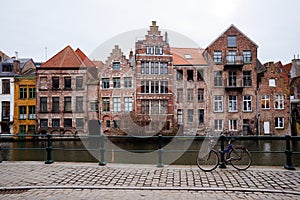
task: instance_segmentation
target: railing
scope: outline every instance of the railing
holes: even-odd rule
[[[292,136],[288,135],[284,136],[226,136],[222,135],[219,137],[211,137],[218,140],[220,148],[221,161],[225,159],[224,158],[225,141],[231,139],[238,141],[260,141],[264,140],[275,141],[273,140],[285,141],[285,146],[284,150],[278,151],[262,151],[250,150],[250,153],[277,153],[285,155],[285,163],[284,168],[290,170],[294,170],[295,168],[292,161],[292,156],[300,154],[300,152],[292,150],[291,145],[292,142],[300,140],[300,136]],[[157,151],[157,167],[164,167],[164,154],[172,152],[192,152],[197,153],[200,149],[194,150],[186,150],[178,149],[164,150],[163,147],[164,142],[169,141],[174,139],[185,140],[193,140],[191,141],[203,140],[207,137],[203,136],[164,136],[161,135],[157,136],[151,136],[151,140],[153,138],[157,145],[155,149],[151,150],[147,149],[148,150],[139,149],[130,151],[137,153],[147,153],[153,151]],[[112,153],[117,150],[106,148],[107,140],[130,139],[147,139],[150,137],[141,136],[137,137],[129,136],[115,136],[96,135],[92,136],[79,137],[82,139],[91,139],[94,141],[99,142],[100,148],[92,149],[72,149],[73,151],[90,150],[94,150],[99,151],[100,155],[98,159],[101,166],[105,166],[107,162],[106,163],[105,152],[111,151]],[[36,138],[40,137],[39,141],[40,140],[46,141],[46,147],[42,148],[33,148],[29,150],[37,149],[40,150],[45,150],[46,157],[45,164],[50,164],[54,163],[53,155],[53,151],[60,150],[69,150],[67,149],[53,148],[52,143],[55,140],[60,140],[60,135],[30,135],[31,137]],[[0,148],[0,164],[2,161],[2,157],[1,155],[3,150],[11,150],[15,148]],[[225,164],[221,162],[219,167],[222,168],[226,168]],[[17,148],[17,150],[28,150],[28,148]],[[74,139],[74,136],[70,136],[69,135],[70,139]],[[20,139],[24,139],[23,136],[19,136]],[[0,145],[2,141],[0,136]]]
[[[243,65],[244,63],[244,61],[243,56],[229,55],[227,55],[225,61],[224,65]]]

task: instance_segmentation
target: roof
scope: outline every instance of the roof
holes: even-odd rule
[[[212,45],[214,43],[223,35],[231,29],[233,28],[237,30],[236,31],[240,32],[245,38],[246,38],[254,45],[258,48],[258,45],[254,42],[246,35],[235,26],[236,25],[231,24],[229,28],[228,28],[218,37],[212,42],[208,45],[208,47]]]
[[[7,59],[10,57],[8,56],[4,53],[5,52],[0,51],[0,55],[2,58],[2,60]],[[0,59],[0,61],[1,61],[1,60]]]
[[[62,50],[55,55],[40,66],[40,68],[76,68],[85,67],[85,64],[74,50],[68,45]]]
[[[203,53],[204,49],[196,48],[179,48],[171,47],[171,53],[173,56],[173,64],[176,65],[207,65],[207,63],[204,58],[203,55]]]
[[[86,67],[95,67],[95,63],[92,62],[81,50],[82,49],[77,48],[75,52],[80,58],[84,63]]]

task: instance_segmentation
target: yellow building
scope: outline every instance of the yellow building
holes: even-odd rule
[[[20,62],[20,66],[21,70],[20,75],[15,77],[14,84],[14,135],[19,135],[31,137],[30,135],[35,134],[36,130],[36,86],[35,69],[35,65],[31,59],[28,60],[23,62],[24,63]]]

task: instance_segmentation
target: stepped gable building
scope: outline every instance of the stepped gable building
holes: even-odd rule
[[[20,74],[17,76],[15,76],[14,83],[14,114],[13,133],[16,135],[29,138],[36,132],[36,65],[32,59],[19,59],[20,63]]]
[[[237,28],[233,25],[232,25],[205,49],[204,55],[211,71],[210,84],[208,87],[210,88],[209,94],[212,104],[210,105],[212,110],[210,118],[211,123],[210,126],[214,132],[222,132],[234,135],[250,135],[256,133],[256,121],[257,113],[256,109],[257,101],[256,97],[257,83],[257,77],[259,62],[257,58],[257,50],[258,46]]]
[[[188,135],[203,134],[205,130],[209,125],[209,116],[210,111],[208,105],[210,100],[206,81],[209,77],[207,63],[203,56],[204,49],[196,48],[175,48],[171,47],[171,53],[173,57],[173,68],[174,72],[173,76],[173,80],[174,102],[174,116],[177,122],[180,127],[180,134]]]
[[[88,112],[90,109],[87,104],[88,99],[87,94],[87,86],[88,68],[94,68],[95,64],[86,57],[80,49],[76,50],[76,52],[69,46],[67,46],[43,64],[37,69],[37,74],[36,78],[37,86],[36,109],[38,121],[37,124],[37,132],[40,134],[44,134],[48,133],[53,134],[58,134],[62,136],[67,135],[88,134]]]
[[[100,87],[99,86],[100,113],[99,118],[102,126],[102,130],[104,134],[123,134],[128,133],[128,124],[120,124],[120,123],[125,123],[126,116],[129,117],[129,113],[133,110],[135,86],[135,82],[133,68],[130,64],[121,50],[118,45],[115,45],[112,51],[102,67],[99,71]]]
[[[286,135],[290,130],[290,101],[289,80],[290,66],[283,66],[281,62],[273,63],[275,62],[271,62],[264,64],[265,69],[266,69],[259,81],[259,89],[257,95],[258,101],[258,105],[257,107],[259,111],[258,120],[258,134],[263,135]]]
[[[174,126],[174,103],[172,87],[173,81],[172,56],[170,52],[170,47],[168,42],[167,33],[164,38],[156,25],[156,21],[153,21],[148,32],[143,40],[138,40],[135,44],[135,60],[136,68],[135,66],[136,87],[137,87],[135,95],[136,101],[134,110],[136,115],[136,121],[142,128],[140,134],[151,135],[161,132],[165,134],[171,133]]]

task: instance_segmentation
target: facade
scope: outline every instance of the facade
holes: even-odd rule
[[[128,60],[123,54],[120,48],[116,45],[105,62],[103,66],[99,71],[99,75],[100,83],[99,92],[100,96],[99,100],[100,104],[100,112],[99,117],[101,124],[103,134],[123,134],[128,133],[128,125],[120,124],[120,122],[125,123],[126,116],[130,116],[129,115],[133,109],[134,99],[135,85],[135,81],[134,77],[133,68]]]
[[[208,97],[208,90],[206,82],[208,77],[209,77],[207,64],[203,56],[203,49],[193,48],[171,48],[171,52],[173,57],[173,80],[174,102],[174,116],[180,128],[180,134],[189,135],[204,134],[205,130],[209,125],[209,120],[208,116],[210,111],[208,105],[210,101]]]
[[[212,104],[208,105],[213,109],[209,117],[211,122],[210,126],[214,132],[222,132],[226,134],[237,135],[247,135],[256,134],[257,102],[256,96],[257,86],[257,63],[259,62],[257,58],[257,50],[258,46],[232,24],[226,31],[206,48],[204,55],[211,71],[210,70],[211,77],[207,80],[211,80],[207,83],[210,89],[209,94]]]
[[[35,74],[36,68],[35,64],[32,59],[19,59],[20,63],[20,75],[15,77],[14,82],[14,112],[13,133],[16,135],[22,135],[22,136],[35,134],[36,128],[36,81]],[[28,136],[31,137],[33,136]]]
[[[172,56],[170,52],[170,47],[168,41],[167,34],[163,37],[157,26],[155,21],[153,21],[148,32],[143,40],[138,40],[135,44],[135,67],[136,87],[135,97],[136,101],[134,110],[136,115],[135,119],[140,126],[141,133],[139,134],[150,135],[157,134],[161,132],[165,134],[170,134],[173,132],[174,124],[174,103],[172,87],[173,81]]]
[[[291,96],[291,100],[290,98],[291,104],[291,134],[295,136],[298,135],[300,135],[300,59],[298,58],[299,59],[294,58],[292,61],[291,72],[290,90]]]
[[[70,46],[67,46],[43,64],[37,69],[36,83],[37,83],[36,107],[37,117],[37,134],[44,134],[48,133],[53,134],[58,134],[62,136],[66,135],[70,135],[74,136],[87,134],[88,126],[88,111],[86,102],[87,100],[87,69],[90,67],[95,67],[95,64],[90,61],[78,48],[75,52]]]
[[[284,66],[279,62],[275,63],[272,62],[264,64],[265,70],[262,77],[260,77],[258,93],[257,92],[259,116],[258,117],[258,135],[286,135],[290,130],[290,92],[288,88],[289,86],[289,75],[290,69],[288,66]]]

